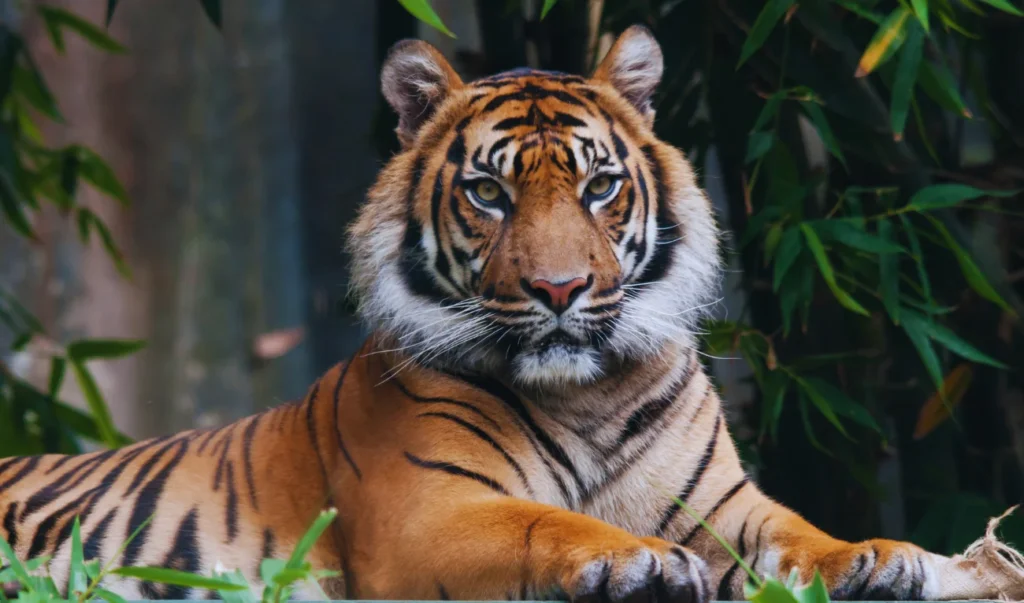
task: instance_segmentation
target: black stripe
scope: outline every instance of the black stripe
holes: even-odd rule
[[[153,453],[153,454],[142,466],[133,479],[123,497],[127,497],[134,493],[134,491],[140,487],[147,478],[149,473],[168,451],[178,443],[177,441],[171,441],[161,448]]]
[[[324,484],[325,490],[329,491],[330,485],[327,474],[326,466],[321,454],[318,439],[317,428],[314,413],[314,404],[317,398],[321,381],[318,379],[311,388],[307,397],[306,408],[306,424],[311,446],[318,460]]]
[[[209,429],[202,437],[202,441],[199,445],[197,451],[197,455],[201,456],[204,452],[206,447],[215,436],[220,430],[220,428],[215,429]]]
[[[24,460],[25,463],[11,478],[4,482],[0,482],[0,494],[12,484],[18,481],[37,467],[42,457],[36,456],[34,457],[20,457],[15,460]],[[10,467],[14,465],[14,463],[9,463]]]
[[[338,415],[340,406],[340,393],[349,368],[351,365],[351,361],[342,368],[333,392],[333,408],[334,412],[333,419],[335,424],[335,428],[337,444],[343,455],[355,474],[357,479],[361,481],[362,475],[361,471],[350,454],[344,442],[341,431],[340,420]]]
[[[16,501],[10,503],[3,518],[3,527],[5,531],[7,541],[12,549],[16,549],[18,541],[18,535],[15,522],[19,503]]]
[[[612,450],[614,452],[620,449],[631,439],[645,432],[653,426],[678,399],[681,393],[687,384],[690,376],[689,372],[684,372],[665,395],[650,401],[634,411],[629,417]]]
[[[140,491],[137,497],[129,520],[125,537],[127,538],[154,514],[167,481],[169,477],[184,456],[188,448],[188,442],[184,440],[178,440],[178,449],[175,454],[161,469]],[[132,541],[126,545],[123,562],[123,566],[130,566],[134,564],[146,541],[151,524],[147,524]]]
[[[759,527],[755,541],[755,554],[749,567],[757,573],[756,567],[758,562],[761,550],[761,542],[763,529],[771,516],[767,516],[762,522]]]
[[[531,498],[534,498],[534,493],[530,485],[526,475],[519,463],[496,441],[488,434],[480,428],[457,416],[442,412],[425,412],[417,416],[422,417],[435,417],[453,422],[469,431],[482,440],[487,443],[503,457],[513,469],[521,480]]]
[[[0,475],[9,468],[22,461],[30,457],[18,456],[17,456],[0,459]],[[75,458],[73,457],[67,457],[70,458]]]
[[[694,472],[681,491],[677,498],[685,503],[692,494],[710,463],[716,449],[721,423],[721,412],[716,417],[712,434],[706,446],[703,454]],[[664,515],[658,527],[657,534],[663,534],[680,509],[680,505],[674,500]]]
[[[117,450],[110,450],[99,453],[90,454],[84,462],[70,469],[45,486],[28,499],[22,513],[22,518],[35,512],[81,484],[87,478],[108,459],[115,454]]]
[[[227,542],[230,543],[234,541],[238,533],[238,497],[234,482],[233,462],[228,461],[226,468],[226,482],[227,498],[225,508],[225,517],[227,538]]]
[[[724,575],[718,585],[716,601],[730,601],[732,596],[731,582],[735,573],[741,565],[737,559]],[[747,520],[743,521],[737,545],[737,553],[740,559],[744,559],[746,555],[745,534],[747,526]]]
[[[260,420],[263,415],[261,414],[252,418],[243,435],[243,465],[251,503],[254,510],[259,510],[252,460],[252,447],[254,436]]]
[[[198,508],[193,508],[180,523],[171,549],[165,558],[162,567],[176,570],[192,574],[197,573],[201,565],[201,552],[198,545],[197,535],[198,531]],[[172,600],[180,600],[187,599],[191,588],[173,585],[165,585],[160,598]]]
[[[704,521],[709,524],[718,510],[730,500],[749,482],[749,478],[745,476],[736,484],[721,498],[715,504],[705,517]],[[691,530],[691,532],[679,543],[685,546],[694,538],[702,526],[699,524]]]
[[[564,467],[569,473],[581,490],[585,490],[579,474],[566,453],[534,420],[526,407],[515,393],[496,380],[480,376],[459,375],[463,380],[495,397],[512,409],[540,444],[554,460]],[[567,501],[572,500],[560,475],[548,465],[560,488]],[[542,459],[547,463],[546,458],[541,454]]]
[[[66,455],[59,459],[52,465],[46,470],[45,474],[50,474],[54,472],[71,460],[76,457],[73,455]],[[0,471],[2,471],[2,467],[0,467]]]
[[[225,466],[229,461],[227,459],[234,433],[234,425],[232,425],[230,430],[227,435],[222,441],[223,446],[219,446],[221,453],[218,462],[214,478],[214,491],[218,491],[223,481]]]
[[[34,559],[47,550],[47,543],[50,531],[55,527],[58,521],[73,510],[79,503],[80,499],[74,499],[42,520],[37,526],[31,541],[30,547],[27,554],[27,559]]]
[[[640,283],[648,283],[663,279],[672,265],[672,249],[676,246],[667,244],[658,244],[658,240],[663,237],[667,240],[679,239],[682,233],[675,217],[672,212],[668,191],[665,185],[661,166],[654,155],[653,146],[644,146],[643,151],[653,178],[657,193],[657,209],[656,222],[658,229],[658,235],[653,243],[655,247],[650,260],[636,280]]]
[[[462,408],[472,412],[486,421],[500,433],[503,433],[500,425],[493,419],[473,404],[466,402],[443,397],[425,397],[417,395],[409,391],[399,379],[397,378],[391,380],[401,392],[407,397],[418,403],[432,403],[447,404]]]
[[[446,601],[451,599],[450,595],[442,583],[438,582],[437,583],[439,594],[439,600]]]
[[[493,479],[476,472],[468,470],[453,464],[445,462],[425,460],[413,455],[409,452],[405,452],[406,458],[413,464],[423,468],[442,471],[451,475],[469,478],[486,486],[498,493],[507,496],[511,496],[508,490],[498,482]]]
[[[91,533],[85,540],[83,544],[84,560],[87,561],[101,558],[103,545],[110,525],[115,517],[118,509],[115,507],[108,512],[95,527]]]
[[[261,560],[273,558],[275,553],[275,539],[274,532],[269,528],[265,528],[263,534],[263,542],[261,550]]]

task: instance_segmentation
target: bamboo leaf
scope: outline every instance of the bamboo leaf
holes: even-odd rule
[[[544,0],[544,2],[541,13],[541,21],[546,17],[550,10],[554,7],[558,0]]]
[[[871,73],[879,66],[887,61],[899,48],[904,42],[906,35],[906,23],[911,14],[905,7],[901,6],[892,12],[880,26],[865,50],[858,64],[855,77],[863,77]]]
[[[854,312],[868,317],[870,313],[836,283],[835,273],[820,239],[809,224],[803,222],[800,226],[818,266],[819,270],[830,289],[841,305]]]
[[[802,248],[800,231],[795,228],[788,228],[782,236],[778,249],[778,253],[774,267],[773,290],[777,292],[784,278],[798,257]]]
[[[83,364],[72,357],[69,360],[73,373],[96,423],[102,442],[110,448],[118,448],[119,441],[117,432],[113,424],[109,409],[100,392],[95,380]]]
[[[900,325],[899,278],[899,256],[895,254],[881,254],[879,258],[880,280],[880,291],[883,303],[894,324]],[[884,240],[891,242],[893,238],[893,230],[891,220],[881,220],[878,226],[878,236]]]
[[[754,22],[746,39],[741,49],[739,61],[737,65],[737,69],[745,63],[765,42],[779,21],[793,4],[794,0],[768,0]]]
[[[952,352],[967,360],[1003,369],[1008,369],[1007,365],[1000,362],[983,353],[947,328],[933,321],[930,321],[923,316],[913,311],[906,310],[906,320],[916,323],[920,330],[933,340],[941,344]]]
[[[928,0],[911,0],[911,4],[915,15],[920,23],[925,32],[929,31],[929,11]]]
[[[83,178],[99,190],[109,195],[124,204],[128,205],[128,198],[127,193],[110,166],[98,154],[87,148],[78,146],[74,147],[79,164],[78,171]]]
[[[960,403],[972,380],[973,372],[970,363],[961,363],[948,374],[943,381],[941,390],[930,396],[920,410],[912,439],[920,440],[930,433],[937,427],[952,416],[953,409]],[[945,400],[940,392],[946,392]]]
[[[882,433],[882,429],[869,412],[864,407],[838,388],[824,380],[808,376],[805,380],[806,384],[821,396],[837,414],[844,416],[880,434]]]
[[[823,142],[830,153],[838,159],[845,169],[846,165],[845,158],[822,110],[818,104],[812,101],[801,101],[801,105],[816,128]]]
[[[848,247],[876,254],[883,254],[902,253],[908,250],[877,235],[868,232],[863,229],[863,225],[856,224],[854,220],[846,219],[830,219],[828,220],[816,220],[808,222],[821,239],[840,243]]]
[[[917,351],[928,373],[939,392],[944,396],[943,383],[940,361],[932,345],[926,329],[926,321],[917,320],[914,315],[904,312],[904,317],[902,325],[905,332]]]
[[[967,118],[972,118],[972,113],[967,107],[958,90],[956,82],[952,75],[943,63],[936,64],[926,61],[921,61],[918,74],[917,83],[925,93],[929,97],[945,109],[955,112]]]
[[[81,538],[81,529],[79,517],[75,515],[72,527],[68,585],[67,593],[70,597],[74,597],[78,594],[84,593],[87,589],[89,580],[84,567],[84,556]]]
[[[109,572],[116,575],[165,584],[187,587],[216,590],[224,590],[228,591],[247,590],[247,586],[240,585],[221,579],[204,576],[162,567],[123,567],[114,569]]]
[[[222,28],[222,9],[220,0],[200,0],[201,7],[209,20],[218,30]]]
[[[798,391],[799,408],[802,422],[808,440],[814,447],[827,456],[833,457],[832,453],[828,449],[821,445],[814,433],[807,408],[807,396],[804,389],[800,388]]]
[[[105,21],[107,28],[112,21],[114,14],[118,4],[119,0],[107,0],[106,13]]]
[[[1004,12],[1020,17],[1024,17],[1024,12],[1018,9],[1007,0],[978,0]]]
[[[901,51],[893,85],[890,115],[890,124],[895,140],[902,140],[904,131],[923,52],[923,44],[925,36],[925,30],[911,23],[908,27],[907,39]],[[925,28],[927,21],[927,13],[925,13]]]
[[[772,148],[775,138],[774,133],[770,132],[755,132],[749,135],[746,154],[745,163],[749,164],[765,155]]]
[[[95,47],[113,53],[125,53],[127,49],[97,26],[66,10],[48,5],[39,5],[38,9],[45,26],[56,49],[63,55],[65,48],[62,30],[68,29],[76,33]]]
[[[401,5],[411,14],[419,20],[453,38],[456,37],[445,25],[427,0],[398,0]]]
[[[7,171],[0,168],[0,209],[11,227],[19,234],[33,241],[38,240],[27,216],[24,211],[23,203]]]
[[[1001,191],[983,190],[963,184],[947,183],[928,186],[919,190],[911,199],[907,206],[907,210],[920,211],[926,211],[957,206],[963,202],[986,196],[1005,198],[1019,194],[1021,190],[1005,190]]]
[[[51,398],[56,398],[56,397],[62,385],[66,370],[66,359],[55,355],[51,360],[51,367],[48,385],[48,392]]]
[[[67,347],[68,357],[74,361],[83,362],[94,359],[111,359],[120,358],[134,353],[145,347],[145,341],[139,340],[117,339],[90,339],[72,342]]]
[[[995,291],[971,256],[967,252],[955,239],[946,227],[940,221],[929,215],[925,216],[939,233],[948,247],[953,253],[965,278],[972,289],[984,298],[991,301],[1012,315],[1014,311],[999,294]]]
[[[337,510],[333,508],[322,511],[312,525],[303,536],[294,549],[289,559],[286,567],[289,569],[295,569],[301,566],[309,552],[320,536],[331,524],[334,520],[337,514]]]
[[[924,262],[924,258],[918,237],[909,218],[904,214],[900,214],[899,217],[903,226],[903,230],[907,237],[916,266],[925,300],[930,303],[934,301],[932,298],[930,280]]]

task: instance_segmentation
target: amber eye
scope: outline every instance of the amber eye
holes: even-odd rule
[[[586,188],[587,196],[592,200],[601,200],[613,192],[615,182],[610,176],[604,175],[600,175],[590,181]]]
[[[481,180],[475,184],[472,190],[477,199],[484,203],[494,203],[502,196],[502,187],[492,180]]]

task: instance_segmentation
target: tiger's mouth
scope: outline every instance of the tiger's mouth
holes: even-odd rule
[[[586,333],[575,333],[560,326],[542,335],[510,337],[496,344],[497,350],[517,382],[536,385],[563,382],[581,383],[589,381],[601,375],[607,339]]]

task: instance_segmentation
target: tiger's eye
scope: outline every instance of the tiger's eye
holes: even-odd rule
[[[484,180],[479,182],[475,186],[474,193],[481,201],[488,202],[496,201],[500,196],[502,191],[501,187],[495,182],[490,180]]]
[[[612,181],[610,177],[606,176],[599,176],[591,180],[587,187],[587,192],[591,195],[599,197],[608,193],[612,187]]]

